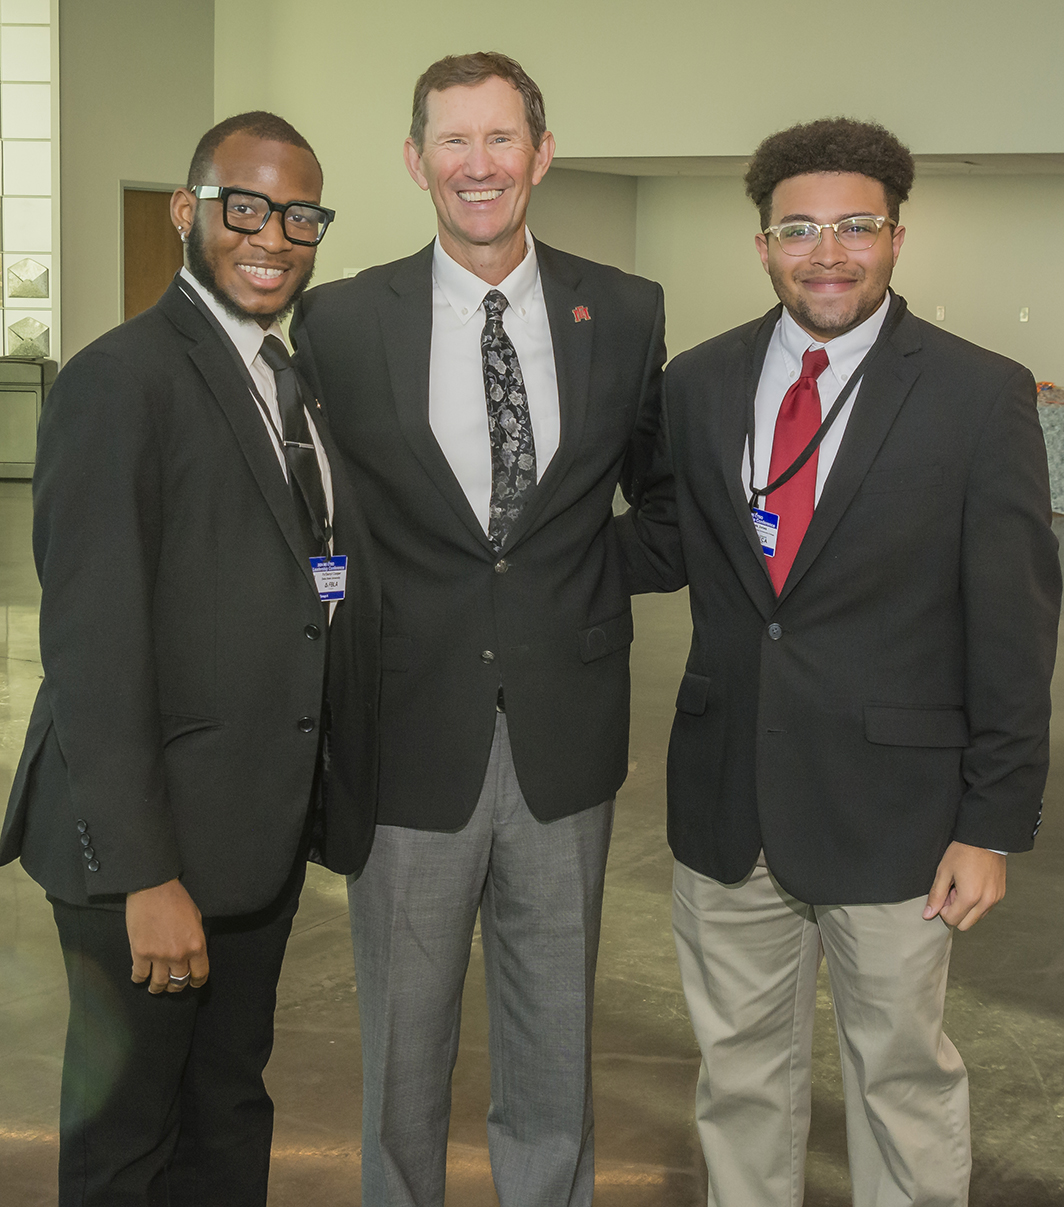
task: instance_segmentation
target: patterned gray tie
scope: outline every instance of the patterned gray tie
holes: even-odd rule
[[[503,326],[502,315],[508,304],[506,297],[494,288],[484,297],[486,319],[481,338],[482,359],[492,460],[492,484],[489,512],[488,536],[496,552],[501,548],[527,497],[529,490],[537,483],[534,438],[522,373],[516,351]]]

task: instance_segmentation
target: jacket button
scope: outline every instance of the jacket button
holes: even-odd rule
[[[315,727],[315,720],[310,717],[302,717],[297,723],[298,729],[304,733],[311,733]]]
[[[99,861],[94,858],[88,862],[87,866],[89,871],[94,873],[99,871],[100,866]]]
[[[322,633],[320,629],[317,625],[311,624],[305,625],[304,632],[306,638],[313,641],[318,639]]]
[[[87,833],[81,833],[79,840],[83,847],[88,848],[91,843],[91,836]]]
[[[87,846],[83,851],[83,855],[86,859],[90,860],[94,860],[94,848],[91,846]]]
[[[507,572],[509,565],[506,559],[501,559],[495,563],[494,569],[497,574],[503,574]]]
[[[769,625],[767,630],[769,637],[773,640],[779,640],[783,633],[782,626],[774,622]]]
[[[481,652],[480,657],[483,662],[489,664],[495,660],[495,654],[490,650],[485,650]]]
[[[85,834],[88,828],[88,825],[86,821],[80,818],[75,825],[79,834]]]

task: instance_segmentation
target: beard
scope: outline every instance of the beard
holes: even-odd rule
[[[857,279],[857,286],[849,298],[825,299],[819,304],[810,299],[795,286],[787,273],[774,264],[769,265],[769,274],[774,290],[794,319],[805,331],[823,342],[844,334],[862,323],[878,310],[886,294],[891,272],[870,274],[862,273]]]
[[[208,291],[232,318],[257,322],[263,319],[281,322],[290,314],[296,303],[308,287],[313,276],[315,264],[313,259],[299,278],[291,295],[274,312],[250,312],[234,301],[218,284],[213,265],[206,252],[201,224],[194,219],[188,235],[186,246],[186,254],[189,271]]]

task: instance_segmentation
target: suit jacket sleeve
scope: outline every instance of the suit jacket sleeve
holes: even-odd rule
[[[294,309],[289,329],[289,338],[294,349],[293,362],[308,384],[323,414],[327,416],[327,400],[324,394],[309,336],[304,324],[303,300],[299,299]]]
[[[972,845],[1015,851],[1030,849],[1038,828],[1049,753],[1050,684],[1055,654],[1061,583],[1057,544],[1050,527],[1048,472],[1030,372],[1018,369],[1003,385],[975,448],[965,499],[961,567],[966,644],[966,704],[970,740],[963,759],[965,789],[953,838]]]
[[[89,888],[93,894],[123,893],[165,882],[182,872],[165,786],[152,633],[153,590],[160,549],[163,507],[160,473],[160,445],[145,384],[134,379],[128,368],[104,352],[89,350],[71,363],[57,381],[42,413],[34,491],[34,553],[42,586],[41,649],[47,699],[56,736],[67,768],[75,816],[92,818],[92,841],[101,865]]]
[[[620,477],[620,485],[624,499],[633,506],[638,506],[642,498],[653,461],[661,417],[663,370],[666,355],[664,297],[661,286],[655,283],[655,310],[649,348],[639,395],[641,402]]]
[[[633,593],[676,591],[687,584],[687,580],[677,516],[676,482],[673,470],[667,399],[668,373],[661,380],[661,404],[655,408],[655,423],[644,487],[638,498],[628,498],[634,505],[614,522],[623,552],[628,589]]]

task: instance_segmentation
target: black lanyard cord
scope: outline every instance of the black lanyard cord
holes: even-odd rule
[[[893,335],[906,309],[904,302],[900,302],[884,324],[876,340],[849,379],[825,418],[805,448],[782,474],[762,488],[756,488],[754,476],[754,448],[755,430],[754,409],[752,401],[748,421],[748,444],[750,467],[750,509],[756,509],[758,498],[767,496],[784,485],[800,471],[818,449],[821,443],[885,342]]]

